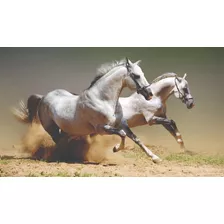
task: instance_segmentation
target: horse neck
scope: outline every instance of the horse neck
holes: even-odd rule
[[[174,91],[172,91],[175,85],[175,77],[168,77],[170,78],[166,78],[161,80],[157,82],[152,84],[150,87],[153,93],[153,95],[154,95],[161,98],[162,101],[165,102],[173,92]]]
[[[117,102],[118,99],[121,93],[121,92],[125,86],[123,81],[125,77],[126,72],[126,68],[124,67],[116,67],[109,72],[97,81],[96,83],[89,91],[98,97],[102,98],[104,100],[110,101]]]

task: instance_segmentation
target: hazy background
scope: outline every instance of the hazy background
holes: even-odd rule
[[[224,48],[0,48],[0,100],[1,106],[0,129],[0,139],[1,143],[0,148],[4,149],[11,148],[12,144],[18,143],[20,138],[26,129],[24,125],[18,123],[13,117],[10,112],[10,107],[18,104],[19,100],[27,100],[28,96],[35,93],[44,94],[56,88],[63,88],[78,93],[88,87],[95,75],[96,68],[103,63],[121,59],[126,56],[133,61],[142,60],[141,66],[149,82],[165,72],[174,72],[181,76],[187,73],[187,79],[189,83],[192,95],[195,99],[195,106],[192,110],[188,110],[178,99],[171,97],[168,101],[167,107],[168,111],[168,117],[176,121],[178,127],[181,132],[187,148],[197,151],[209,151],[222,153],[224,144],[223,117],[224,102],[223,98],[224,82]],[[161,126],[144,126],[132,129],[144,140],[151,144],[167,146],[170,150],[178,147],[172,136]],[[121,95],[128,95],[130,91],[126,91]]]

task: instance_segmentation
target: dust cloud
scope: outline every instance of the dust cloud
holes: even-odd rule
[[[27,131],[24,135],[21,140],[21,144],[16,148],[21,152],[19,153],[24,153],[34,159],[40,160],[44,160],[49,162],[53,162],[57,161],[66,162],[97,163],[95,164],[104,163],[111,163],[116,161],[120,159],[119,156],[113,153],[112,150],[115,144],[119,142],[119,137],[111,136],[98,136],[82,138],[75,140],[71,139],[68,144],[68,138],[64,137],[57,146],[55,144],[48,133],[44,130],[41,124],[37,123],[33,123],[32,125],[29,125]]]

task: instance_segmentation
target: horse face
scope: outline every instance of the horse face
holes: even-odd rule
[[[126,84],[129,88],[133,90],[137,90],[138,95],[139,94],[142,94],[145,98],[146,100],[150,100],[153,94],[152,93],[151,89],[149,88],[149,84],[145,77],[143,72],[139,65],[140,61],[133,63],[128,59],[126,61],[127,75],[126,80]]]
[[[182,102],[186,105],[188,109],[190,109],[194,107],[194,101],[193,97],[190,92],[190,89],[188,83],[185,78],[186,76],[185,74],[184,77],[182,79],[178,78],[175,79],[175,84],[174,93],[175,97],[176,97],[182,100]]]

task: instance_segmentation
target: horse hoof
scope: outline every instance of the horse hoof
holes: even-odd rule
[[[160,164],[158,163],[162,162],[162,158],[161,160],[160,158],[156,156],[152,158],[152,161],[157,164]]]
[[[119,144],[118,143],[115,147],[114,145],[113,151],[114,153],[119,151]]]

